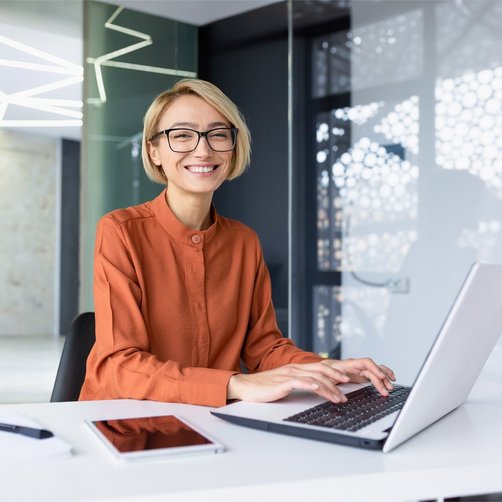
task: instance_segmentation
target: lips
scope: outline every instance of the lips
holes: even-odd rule
[[[190,171],[192,173],[209,173],[215,170],[219,166],[215,165],[189,165],[191,166],[186,166],[186,169]]]

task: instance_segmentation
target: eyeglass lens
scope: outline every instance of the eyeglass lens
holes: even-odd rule
[[[172,150],[176,152],[189,152],[195,149],[198,145],[200,134],[196,131],[188,129],[177,129],[169,131],[168,136],[169,144]],[[209,131],[204,135],[210,147],[215,151],[227,151],[232,150],[234,146],[235,136],[232,129],[222,128]]]

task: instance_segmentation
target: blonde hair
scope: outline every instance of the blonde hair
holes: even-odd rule
[[[236,127],[238,130],[235,147],[233,152],[232,161],[227,180],[235,179],[243,173],[250,162],[251,146],[250,133],[245,121],[236,105],[217,87],[209,82],[198,79],[184,79],[179,81],[170,89],[157,96],[152,103],[145,114],[142,144],[142,159],[144,168],[147,175],[152,181],[162,184],[168,184],[162,167],[155,164],[150,157],[148,150],[148,144],[153,136],[157,133],[160,120],[165,111],[181,96],[190,95],[196,96],[201,98],[213,107],[229,121],[232,127]],[[150,143],[155,144],[157,138]]]

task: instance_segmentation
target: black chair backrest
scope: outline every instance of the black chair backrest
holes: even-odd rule
[[[59,364],[51,397],[51,402],[73,401],[77,401],[84,381],[86,369],[86,362],[90,351],[95,341],[95,319],[94,312],[86,312],[78,315],[72,323],[70,333],[66,337]]]

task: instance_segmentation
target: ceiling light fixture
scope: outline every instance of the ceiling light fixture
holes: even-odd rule
[[[82,127],[82,120],[0,120],[0,126],[9,127],[71,127]]]
[[[43,127],[82,126],[82,112],[74,109],[82,108],[83,104],[81,100],[71,100],[37,97],[43,94],[81,83],[83,79],[83,67],[59,57],[11,39],[0,34],[0,43],[51,64],[34,63],[27,61],[22,61],[6,59],[0,59],[0,67],[8,67],[58,75],[67,75],[62,79],[46,84],[29,88],[10,94],[0,90],[0,127]],[[47,112],[58,116],[69,117],[72,119],[22,120],[11,120],[5,119],[9,106],[19,106],[34,110]]]
[[[107,97],[101,67],[106,66],[115,67],[132,70],[173,75],[187,77],[196,77],[197,73],[195,72],[130,63],[112,60],[124,55],[138,50],[153,44],[152,37],[149,35],[120,25],[114,24],[115,20],[123,10],[123,7],[119,7],[105,23],[105,28],[117,31],[140,39],[141,41],[95,58],[91,57],[87,58],[87,63],[94,65],[94,69],[99,96],[99,98],[89,98],[88,103],[106,103]]]

